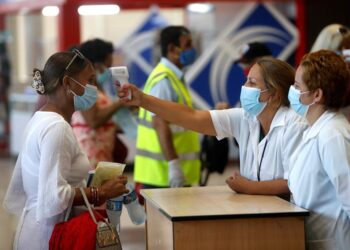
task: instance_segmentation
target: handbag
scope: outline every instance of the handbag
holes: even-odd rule
[[[122,247],[118,233],[115,226],[107,221],[108,220],[98,212],[92,208],[89,203],[83,188],[80,188],[84,201],[88,210],[68,220],[71,211],[72,205],[68,207],[64,221],[55,225],[49,243],[49,250],[118,250],[122,250]]]

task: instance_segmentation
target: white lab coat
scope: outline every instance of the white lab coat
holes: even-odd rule
[[[44,250],[48,249],[48,245],[51,234],[55,224],[62,220],[65,211],[75,195],[74,188],[84,186],[90,165],[86,155],[82,152],[70,126],[59,114],[52,112],[39,112],[35,113],[27,126],[24,135],[24,141],[22,149],[17,161],[4,201],[5,208],[10,212],[21,215],[16,233],[16,238],[14,244],[14,249],[37,250]]]
[[[289,185],[295,204],[309,210],[311,215],[306,219],[306,234],[308,249],[325,249],[329,250],[342,249],[350,250],[350,126],[343,114],[326,111],[309,129],[305,131],[302,142],[291,158],[291,169],[289,177]]]
[[[275,115],[271,124],[269,132],[261,142],[259,142],[260,130],[260,124],[256,117],[250,115],[240,108],[235,108],[224,110],[216,110],[210,111],[211,117],[217,134],[217,138],[220,139],[227,137],[235,137],[239,145],[240,161],[240,171],[241,175],[251,180],[257,180],[259,165],[261,161],[260,174],[260,180],[288,179],[289,158],[292,153],[301,139],[303,131],[308,127],[305,120],[299,116],[292,110],[282,106]],[[263,153],[266,144],[265,152]]]

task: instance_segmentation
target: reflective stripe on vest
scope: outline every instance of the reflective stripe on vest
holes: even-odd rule
[[[144,109],[140,109],[139,114],[138,134],[137,139],[134,175],[134,180],[143,183],[158,186],[168,186],[168,165],[162,152],[156,132],[152,125],[152,115]],[[192,131],[186,130],[173,124],[169,124],[172,132],[173,142],[176,151],[180,160],[182,169],[186,178],[186,184],[190,185],[198,183],[200,170],[199,152],[200,148],[198,134]],[[168,78],[173,89],[178,94],[178,102],[192,107],[192,101],[188,91],[184,84],[179,80],[173,72],[162,64],[160,62],[152,72],[144,88],[144,93],[149,93],[153,86],[163,79]]]
[[[174,124],[169,124],[170,129],[172,133],[175,133],[182,132],[186,131],[186,129],[180,126],[178,126]],[[141,121],[139,118],[138,122],[140,125],[153,129],[153,127],[152,123],[143,119]]]
[[[157,160],[161,161],[165,161],[166,160],[163,154],[161,153],[154,153],[146,150],[136,149],[136,154],[139,155],[151,158]],[[199,153],[189,153],[187,154],[183,154],[179,155],[179,159],[182,160],[197,160],[199,157]]]

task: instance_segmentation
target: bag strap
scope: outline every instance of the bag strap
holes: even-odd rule
[[[67,222],[69,218],[72,208],[74,199],[74,194],[73,197],[70,199],[69,204],[67,209],[66,214],[64,218],[64,222]]]
[[[83,188],[81,186],[79,189],[83,197],[85,204],[89,211],[90,215],[93,220],[95,224],[98,224],[95,216],[93,212],[90,204],[88,200],[85,192]],[[73,206],[74,196],[73,196],[70,201],[64,219],[65,222],[68,221],[71,211]],[[102,218],[104,217],[100,215]]]
[[[90,215],[96,225],[98,224],[94,214],[91,207],[86,195],[84,189],[81,187],[79,188],[82,195],[87,208],[88,208]]]

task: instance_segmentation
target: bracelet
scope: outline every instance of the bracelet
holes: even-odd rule
[[[97,201],[97,188],[95,187],[90,187],[91,195],[91,203],[94,205],[96,205]]]
[[[96,202],[94,204],[95,206],[100,204],[99,190],[96,186],[95,198],[96,196]]]
[[[94,194],[94,187],[90,187],[91,197],[91,204],[94,204],[95,199]]]

